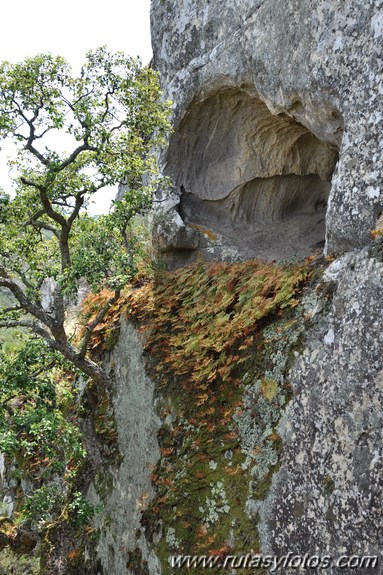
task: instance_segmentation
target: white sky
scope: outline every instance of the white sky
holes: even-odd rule
[[[87,50],[106,45],[110,51],[122,51],[131,56],[140,56],[143,63],[148,64],[151,58],[150,28],[149,24],[150,0],[108,0],[101,2],[93,0],[67,0],[60,2],[49,0],[9,0],[2,3],[1,9],[2,23],[0,38],[0,61],[8,60],[14,62],[24,59],[25,57],[47,52],[65,57],[76,71],[82,64]],[[0,186],[9,191],[8,167],[6,167],[7,153],[5,148],[0,153]],[[96,212],[105,210],[111,199],[111,193],[105,193],[103,199],[99,194]]]

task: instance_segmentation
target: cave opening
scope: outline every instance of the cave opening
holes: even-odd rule
[[[192,103],[172,139],[169,157],[170,172],[180,192],[179,213],[186,224],[211,232],[204,235],[199,249],[205,252],[207,259],[217,259],[230,248],[232,257],[286,260],[305,257],[324,245],[326,208],[331,188],[331,180],[338,158],[338,148],[334,143],[322,141],[295,119],[284,113],[273,115],[262,100],[242,89],[225,88],[200,101]]]

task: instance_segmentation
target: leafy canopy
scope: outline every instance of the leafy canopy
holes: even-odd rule
[[[0,308],[0,327],[19,327],[28,328],[46,340],[51,348],[57,350],[96,382],[105,379],[102,369],[87,357],[89,337],[109,307],[119,296],[121,288],[135,272],[137,239],[132,228],[132,218],[150,207],[159,178],[153,150],[164,142],[168,128],[169,104],[162,101],[156,73],[121,53],[112,55],[103,47],[89,53],[78,77],[72,76],[70,68],[63,58],[50,55],[39,55],[17,64],[0,63],[0,140],[11,139],[18,150],[11,164],[15,187],[14,196],[0,192],[0,286],[13,296],[16,305]],[[65,325],[68,298],[77,293],[80,278],[95,291],[102,287],[113,290],[111,299],[86,328],[83,339],[76,347],[70,340]],[[87,210],[93,195],[100,190],[116,184],[124,184],[126,192],[123,198],[114,202],[110,213],[96,218],[90,217]]]
[[[120,53],[110,55],[104,47],[89,53],[78,77],[73,76],[65,59],[49,55],[39,55],[16,64],[0,62],[0,141],[10,140],[14,144],[15,154],[10,164],[15,186],[11,195],[0,190],[0,328],[30,332],[35,335],[0,351],[0,451],[15,463],[9,471],[15,481],[27,477],[31,488],[18,503],[17,513],[36,522],[54,517],[66,501],[71,516],[81,523],[89,516],[90,510],[81,493],[76,491],[77,476],[87,456],[80,428],[80,410],[73,382],[80,371],[96,383],[96,389],[88,388],[84,395],[92,406],[100,389],[105,393],[108,377],[103,369],[87,352],[94,331],[119,297],[121,288],[135,273],[139,238],[133,222],[135,216],[151,207],[154,191],[160,181],[153,150],[164,142],[168,128],[169,105],[162,101],[156,73]],[[75,301],[80,280],[94,291],[107,288],[109,296],[84,326],[78,339],[74,340],[69,323],[68,306]],[[114,203],[110,213],[94,218],[89,215],[88,207],[95,193],[115,184],[124,184],[125,196]]]

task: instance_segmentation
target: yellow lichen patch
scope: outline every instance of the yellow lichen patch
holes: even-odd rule
[[[260,389],[263,396],[270,401],[272,401],[278,392],[278,386],[277,382],[271,379],[264,378],[261,383],[261,387]]]
[[[210,230],[201,226],[196,224],[193,224],[190,226],[194,228],[198,231],[207,236],[210,240],[214,241],[217,239],[217,235]]]

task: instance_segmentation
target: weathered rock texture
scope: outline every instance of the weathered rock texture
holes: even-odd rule
[[[320,141],[303,126],[284,114],[273,116],[261,100],[244,89],[222,89],[202,102],[196,103],[186,115],[173,139],[169,159],[170,169],[176,176],[176,185],[182,191],[180,199],[180,212],[185,221],[212,228],[224,236],[229,245],[238,247],[243,256],[256,254],[280,259],[285,255],[303,255],[324,238],[324,220],[331,179],[338,155],[336,147]],[[275,240],[270,232],[271,225],[276,229]]]
[[[150,480],[151,469],[159,458],[159,449],[157,441],[157,433],[160,423],[154,412],[154,386],[146,374],[144,365],[142,344],[136,332],[132,326],[123,320],[118,343],[112,354],[110,368],[115,377],[115,386],[113,404],[121,462],[117,465],[109,465],[107,460],[89,491],[90,500],[99,511],[95,525],[100,531],[100,537],[96,549],[93,545],[89,552],[93,561],[97,554],[101,567],[94,573],[101,574],[130,575],[143,574],[159,575],[161,571],[158,560],[148,545],[140,521],[143,512],[147,507],[153,494],[153,487]]]
[[[289,552],[326,554],[335,558],[344,555],[380,555],[379,567],[371,570],[360,569],[360,573],[383,573],[382,536],[379,526],[383,524],[382,496],[383,492],[383,460],[382,456],[383,422],[383,338],[379,318],[383,314],[382,281],[383,277],[382,246],[371,255],[366,251],[350,253],[335,261],[327,270],[319,290],[320,297],[310,313],[313,325],[306,334],[307,344],[302,354],[297,359],[289,375],[289,380],[293,386],[294,396],[279,427],[284,444],[283,462],[280,471],[274,476],[271,492],[262,510],[263,551],[283,555]],[[330,574],[345,573],[344,569],[331,568],[323,571]]]
[[[175,184],[174,206],[181,202],[180,212],[185,222],[203,227],[199,250],[206,257],[235,257],[234,247],[240,257],[256,256],[285,258],[307,253],[325,237],[324,217],[326,213],[327,251],[340,251],[365,245],[382,209],[382,103],[383,91],[382,58],[383,21],[381,0],[354,1],[306,0],[220,1],[152,0],[152,22],[154,64],[161,72],[166,95],[174,101],[174,133],[164,163]],[[175,230],[182,228],[182,222],[174,215],[173,223]],[[175,240],[161,251],[175,251]],[[216,233],[215,239],[203,232],[206,227]]]
[[[327,253],[348,252],[329,267],[322,284],[322,294],[311,294],[312,306],[305,312],[312,320],[289,376],[295,394],[279,427],[284,444],[281,468],[274,475],[269,495],[259,507],[263,553],[323,553],[336,557],[345,553],[378,555],[382,549],[382,415],[383,338],[381,333],[383,269],[381,244],[371,245],[371,230],[379,226],[383,209],[383,4],[382,0],[284,0],[210,0],[152,0],[154,65],[160,70],[165,93],[174,103],[174,133],[163,159],[165,172],[172,177],[175,190],[166,216],[167,232],[161,250],[174,266],[200,256],[212,259],[261,257],[283,259],[307,254],[325,239]],[[176,243],[179,236],[185,240],[189,226],[200,234],[199,243],[189,230],[192,241]],[[382,558],[377,569],[357,571],[363,573],[383,573]],[[325,574],[339,573],[332,566]]]
[[[304,289],[283,322],[277,312],[252,331],[237,329],[254,342],[248,364],[241,363],[240,349],[214,349],[214,340],[199,342],[203,309],[190,330],[196,338],[185,346],[176,337],[172,350],[190,355],[195,346],[208,346],[220,356],[227,353],[241,380],[239,404],[234,402],[226,372],[217,422],[199,435],[198,421],[183,408],[177,381],[150,380],[145,372],[145,360],[153,361],[133,327],[122,320],[119,341],[110,356],[109,368],[115,379],[113,410],[120,460],[110,460],[107,450],[88,494],[97,511],[94,522],[100,538],[89,542],[85,561],[92,575],[166,575],[174,571],[168,560],[173,553],[214,551],[216,557],[250,552],[278,555],[378,555],[380,563],[373,569],[358,567],[308,570],[325,575],[383,575],[382,505],[383,348],[383,241],[370,238],[371,229],[382,228],[383,106],[383,0],[152,0],[154,64],[161,72],[166,96],[174,101],[174,132],[162,159],[164,170],[174,182],[174,193],[155,227],[158,248],[173,267],[196,259],[301,258],[326,242],[326,252],[347,252],[331,263],[323,279]],[[237,281],[225,281],[215,292],[213,274],[200,297],[210,310],[228,297],[219,319],[233,325],[234,307],[239,316],[257,315],[262,297],[241,291],[234,297]],[[168,340],[172,328],[179,337],[179,323],[185,322],[185,299],[199,308],[193,289],[182,297],[173,292],[168,312],[161,315]],[[207,384],[196,398],[197,408],[210,408],[217,390]],[[274,299],[275,291],[266,274],[261,278],[263,299]],[[214,379],[215,365],[203,364],[207,382]],[[285,567],[276,572],[286,575],[309,572]],[[231,432],[219,437],[221,425],[232,425]],[[239,302],[252,302],[253,307],[244,314]],[[227,422],[229,403],[239,409]],[[164,384],[173,384],[175,390],[166,398]],[[172,297],[184,307],[172,306]]]

